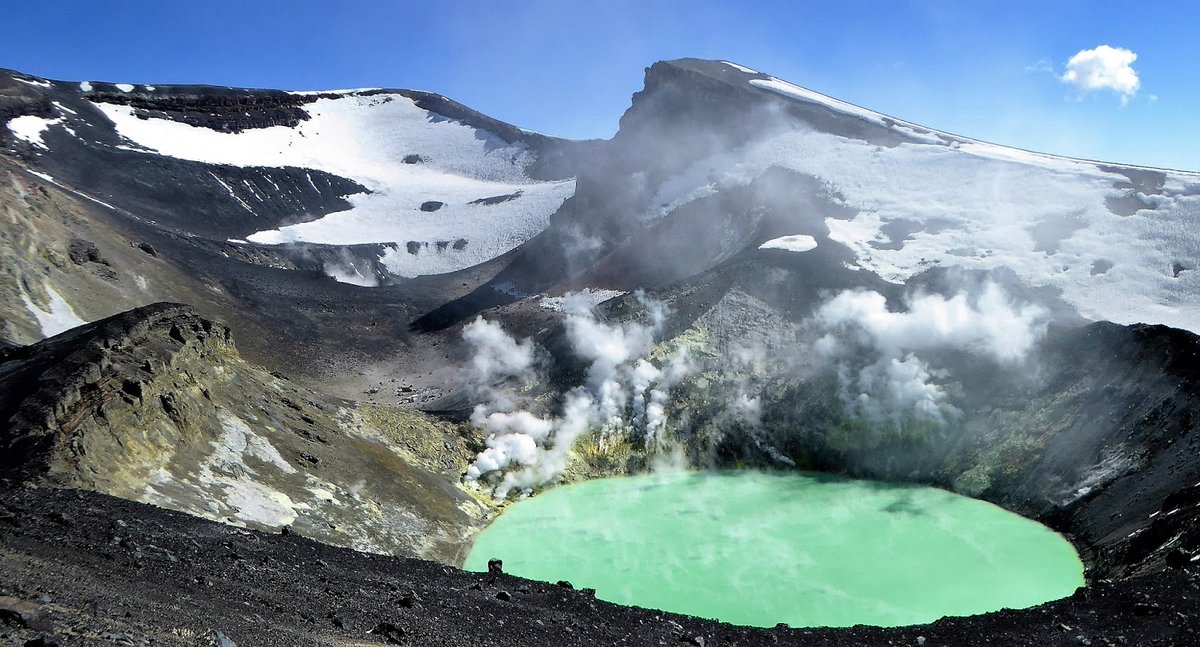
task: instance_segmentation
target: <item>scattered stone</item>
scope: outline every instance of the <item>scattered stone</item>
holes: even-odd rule
[[[420,205],[420,210],[424,212],[434,212],[442,208],[445,204],[444,202],[431,200],[425,202]]]
[[[558,587],[570,590],[573,590],[574,588],[571,582],[564,580],[559,580],[556,584]]]
[[[157,257],[158,253],[155,247],[148,243],[142,242],[137,244],[137,248],[153,257]]]
[[[24,647],[60,647],[61,643],[57,637],[49,635],[44,635],[26,641],[23,643]]]
[[[50,624],[48,615],[43,607],[31,602],[8,596],[0,596],[0,623],[17,625],[37,631],[50,631]]]
[[[424,163],[424,158],[418,154],[409,154],[403,158],[402,162],[406,164],[417,164]]]
[[[516,199],[521,196],[523,192],[519,190],[513,193],[482,198],[468,202],[471,205],[476,205],[491,206]]]
[[[1168,566],[1174,568],[1182,568],[1190,563],[1193,556],[1179,548],[1175,548],[1167,553],[1165,561]]]
[[[511,594],[506,590],[502,590],[497,592],[495,597],[499,600],[504,601],[510,601],[512,598]]]
[[[218,647],[237,647],[237,644],[230,638],[221,632],[216,630],[213,635]]]
[[[401,597],[398,602],[399,605],[404,608],[412,608],[416,606],[420,599],[418,595],[414,591],[410,591]]]
[[[390,622],[380,622],[370,633],[383,637],[387,644],[402,644],[402,640],[406,632],[400,627]]]
[[[1156,615],[1161,612],[1161,608],[1158,604],[1151,602],[1136,602],[1132,607],[1133,615],[1144,616]]]
[[[95,244],[90,241],[79,238],[73,238],[68,245],[68,255],[71,261],[77,265],[82,265],[89,262],[107,264],[100,251]]]
[[[488,573],[503,573],[503,561],[498,558],[491,558],[488,562]]]

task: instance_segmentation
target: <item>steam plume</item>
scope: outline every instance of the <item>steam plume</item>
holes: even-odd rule
[[[877,292],[858,290],[842,292],[821,307],[814,318],[818,326],[828,332],[816,342],[815,351],[836,364],[842,396],[849,407],[872,422],[900,425],[909,420],[940,424],[958,413],[937,381],[940,375],[920,354],[940,350],[960,351],[1009,365],[1021,362],[1046,331],[1045,310],[1033,304],[1016,305],[999,285],[988,282],[977,296],[963,291],[949,298],[934,294],[918,295],[909,299],[906,312],[888,311],[885,297]]]
[[[517,407],[515,398],[498,389],[491,389],[498,378],[517,377],[526,382],[533,378],[534,350],[531,340],[516,341],[496,323],[479,318],[464,329],[464,338],[476,353],[469,368],[471,381],[488,394],[487,401],[476,407],[470,420],[488,433],[485,450],[480,452],[465,474],[469,481],[489,480],[496,483],[494,494],[502,498],[514,490],[527,490],[556,478],[567,466],[573,444],[586,434],[640,434],[649,447],[660,443],[670,391],[691,369],[686,353],[677,354],[661,367],[646,359],[665,318],[662,306],[638,294],[647,313],[646,321],[607,323],[596,320],[587,299],[568,296],[564,301],[566,314],[565,328],[572,352],[589,364],[585,383],[568,391],[558,415],[541,415]]]

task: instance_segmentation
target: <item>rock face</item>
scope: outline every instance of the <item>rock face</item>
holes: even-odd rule
[[[268,531],[288,527],[301,535],[362,550],[457,562],[471,533],[483,519],[487,509],[453,484],[476,438],[461,436],[462,429],[411,412],[399,421],[360,412],[352,404],[333,401],[248,365],[237,353],[228,328],[198,316],[189,306],[158,303],[81,327],[39,343],[6,352],[0,365],[0,417],[7,432],[0,438],[0,473],[10,479],[94,490]],[[420,454],[407,449],[418,438]]]

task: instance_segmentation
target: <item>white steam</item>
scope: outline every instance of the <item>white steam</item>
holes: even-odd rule
[[[903,424],[907,421],[941,424],[959,412],[947,402],[946,389],[936,381],[943,376],[920,354],[948,350],[964,352],[1005,364],[1022,362],[1047,329],[1044,309],[1032,304],[1016,305],[999,285],[989,282],[976,297],[964,292],[948,298],[935,294],[918,295],[908,300],[906,312],[888,311],[885,297],[877,292],[858,290],[842,292],[820,308],[815,317],[818,326],[828,331],[815,345],[817,353],[836,363],[843,397],[855,412],[875,423]]]
[[[497,379],[524,376],[532,370],[534,362],[533,346],[529,340],[518,341],[508,335],[498,323],[485,320],[481,316],[463,328],[463,339],[473,348],[474,352],[470,365],[472,383],[478,386],[490,387]]]
[[[327,263],[323,265],[323,273],[339,282],[365,287],[377,287],[380,281],[372,274],[365,274],[361,272],[352,264],[348,264],[344,265],[335,263]]]
[[[595,320],[587,297],[564,299],[566,336],[574,353],[589,364],[585,383],[568,391],[558,416],[540,415],[518,408],[513,397],[494,388],[486,402],[476,407],[470,421],[487,432],[486,449],[480,452],[466,472],[469,482],[488,478],[495,483],[495,496],[503,498],[514,490],[527,490],[552,480],[566,469],[574,443],[585,434],[640,434],[649,447],[656,447],[661,441],[670,389],[681,381],[691,369],[686,354],[680,353],[660,367],[646,359],[665,317],[661,305],[641,299],[648,313],[648,322],[633,321],[611,324]],[[464,329],[464,338],[476,353],[469,368],[472,383],[491,389],[499,378],[517,377],[526,382],[533,380],[534,353],[533,342],[511,338],[497,323],[478,319]]]

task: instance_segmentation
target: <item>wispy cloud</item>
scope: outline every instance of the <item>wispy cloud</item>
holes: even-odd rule
[[[1028,73],[1044,73],[1058,76],[1051,62],[1047,59],[1041,59],[1036,62],[1025,67],[1025,71]]]
[[[1126,104],[1136,93],[1140,87],[1140,80],[1132,65],[1138,58],[1137,54],[1127,49],[1101,45],[1092,49],[1081,50],[1069,59],[1065,72],[1059,80],[1076,88],[1081,95],[1098,90],[1110,90],[1120,95],[1122,104]]]

